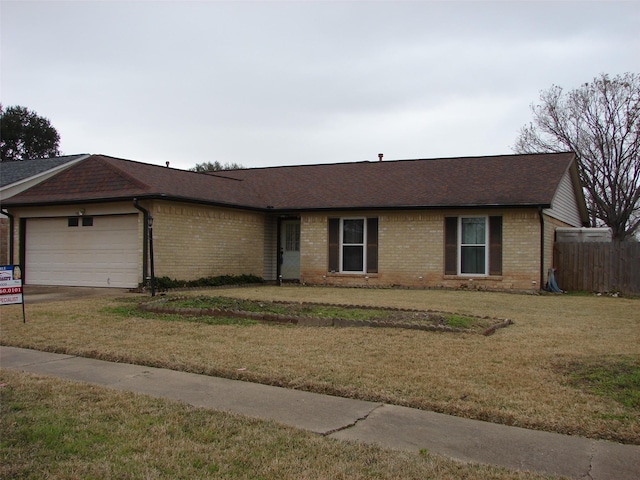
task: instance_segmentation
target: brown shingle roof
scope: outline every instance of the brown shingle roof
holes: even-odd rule
[[[347,163],[247,169],[203,174],[95,155],[52,178],[8,200],[6,206],[118,200],[151,197],[159,197],[248,208],[286,210],[456,207],[495,206],[549,206],[564,174],[574,161],[574,153],[515,155],[419,160]]]
[[[55,176],[11,198],[4,204],[27,205],[122,200],[135,198],[164,197],[209,203],[216,203],[250,207],[258,202],[253,201],[253,194],[246,189],[238,186],[244,182],[233,179],[225,179],[187,171],[173,169],[99,155],[92,155],[91,157]]]
[[[574,160],[574,153],[513,155],[501,156],[349,163],[238,170],[224,174],[249,182],[262,198],[266,198],[275,209],[309,210],[314,209],[433,207],[550,205],[562,177]]]

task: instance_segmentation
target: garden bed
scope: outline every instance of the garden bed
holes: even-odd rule
[[[163,314],[175,314],[189,316],[246,318],[250,320],[303,326],[368,327],[398,328],[458,333],[464,332],[488,335],[493,334],[498,329],[512,324],[512,320],[456,314],[443,312],[360,306],[313,303],[275,302],[237,299],[217,296],[213,297],[206,296],[188,297],[167,297],[140,305],[144,311]]]

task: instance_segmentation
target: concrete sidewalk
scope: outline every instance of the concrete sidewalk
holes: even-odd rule
[[[578,479],[609,480],[635,480],[640,478],[640,445],[627,445],[500,425],[396,406],[342,398],[244,382],[149,367],[117,363],[10,347],[0,347],[0,367],[41,374],[180,401],[199,407],[212,408],[275,421],[338,439],[355,440],[391,448],[418,452],[422,449],[462,461],[503,466],[513,469],[526,470]]]

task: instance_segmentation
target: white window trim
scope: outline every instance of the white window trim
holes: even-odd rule
[[[485,277],[489,276],[489,217],[485,215],[467,215],[458,217],[458,243],[457,247],[458,253],[458,261],[457,270],[459,276],[470,277]],[[462,219],[483,218],[485,222],[485,235],[484,244],[465,244],[465,246],[483,246],[485,249],[484,273],[462,273],[462,248],[463,244],[462,225]]]
[[[362,274],[366,273],[367,263],[367,217],[340,217],[339,242],[339,269],[340,273],[349,274]],[[362,246],[363,250],[363,267],[362,271],[346,270],[343,269],[343,254],[344,246]],[[353,244],[355,243],[343,243],[344,233],[344,220],[361,220],[363,223],[363,243]]]

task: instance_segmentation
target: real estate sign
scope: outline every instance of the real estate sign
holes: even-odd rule
[[[23,321],[25,321],[24,310],[23,287],[21,268],[19,265],[0,265],[0,305],[21,304],[23,305]]]

